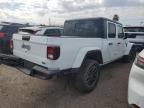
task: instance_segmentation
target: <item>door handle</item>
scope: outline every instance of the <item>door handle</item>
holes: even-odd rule
[[[109,45],[113,45],[112,41],[111,43],[110,41]]]
[[[117,44],[121,44],[119,41]]]

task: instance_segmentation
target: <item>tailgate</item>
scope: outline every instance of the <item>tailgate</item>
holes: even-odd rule
[[[13,41],[14,47],[13,51],[14,55],[15,55],[21,58],[37,64],[39,65],[46,66],[46,62],[48,61],[47,56],[47,37],[37,36],[30,35],[14,34],[13,37]]]

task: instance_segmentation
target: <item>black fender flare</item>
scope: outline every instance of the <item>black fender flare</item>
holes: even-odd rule
[[[103,60],[101,51],[99,50],[91,50],[90,52],[89,50],[86,54],[82,63],[87,59],[91,59],[96,60],[99,64],[103,64]]]

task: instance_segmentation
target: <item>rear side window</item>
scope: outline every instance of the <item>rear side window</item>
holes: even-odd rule
[[[115,24],[112,23],[108,23],[108,37],[111,38],[115,38],[116,36],[116,28]]]
[[[123,27],[119,25],[117,26],[118,34],[118,38],[123,38],[124,36]]]
[[[86,23],[79,23],[75,24],[75,32],[79,35],[87,36],[85,35],[87,34],[93,36],[97,33],[98,33],[98,28],[94,22],[88,22]]]
[[[68,36],[83,37],[89,37],[87,38],[92,37],[104,37],[103,26],[105,25],[101,22],[103,21],[97,20],[78,20],[74,21],[69,21],[65,22],[64,29],[64,35]]]
[[[60,30],[58,29],[47,29],[44,33],[45,36],[55,36],[53,37],[61,36]]]

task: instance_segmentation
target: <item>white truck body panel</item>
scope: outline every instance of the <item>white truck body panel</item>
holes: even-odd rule
[[[14,34],[13,38],[14,44],[14,51],[13,49],[14,55],[15,55],[26,60],[36,63],[36,64],[51,68],[56,68],[61,70],[80,66],[81,63],[84,57],[88,50],[89,51],[94,50],[98,50],[98,48],[102,48],[103,40],[104,39],[96,38],[97,39],[89,38],[77,38],[59,37],[52,38],[50,37],[30,36],[30,41],[23,41],[22,39],[22,35]],[[47,59],[47,46],[60,46],[60,58],[57,60],[51,60]],[[29,50],[22,48],[22,46],[23,44],[28,45],[32,48]],[[78,56],[78,52],[80,52],[81,50],[81,55]],[[74,59],[74,58],[78,58],[79,59]],[[104,58],[104,62],[106,61]],[[91,41],[91,43],[88,42]],[[108,54],[109,53],[105,54],[108,55]],[[76,61],[78,60],[79,62]],[[102,54],[104,54],[103,52]],[[93,47],[94,46],[96,47]]]
[[[80,68],[80,67],[84,60],[87,53],[94,50],[96,51],[100,51],[102,58],[102,64],[106,64],[117,59],[121,58],[125,55],[128,55],[130,50],[132,46],[123,39],[123,37],[118,37],[118,35],[123,32],[122,28],[123,29],[121,24],[110,21],[105,22],[105,31],[106,33],[101,35],[106,35],[101,37],[95,36],[97,37],[92,37],[88,35],[87,37],[76,36],[68,35],[70,36],[51,37],[43,36],[35,35],[37,36],[31,35],[14,34],[13,37],[14,48],[13,51],[14,55],[15,55],[23,59],[52,70],[62,70],[74,68]],[[58,59],[56,60],[51,60],[47,58],[47,47],[51,47],[52,46],[56,46],[60,47],[60,55]],[[109,36],[109,30],[111,30],[109,26],[107,25],[111,23],[115,26],[115,31],[114,36],[113,38]],[[21,39],[25,36],[29,36],[30,38],[29,40],[25,40]],[[121,27],[122,32],[120,32],[118,28],[120,25]],[[99,28],[94,29],[97,31],[98,29]]]
[[[14,47],[13,54],[17,56],[24,59],[45,67],[48,67],[52,69],[57,69],[61,70],[71,68],[76,68],[80,67],[83,60],[85,56],[88,51],[96,50],[100,50],[102,54],[104,64],[108,62],[112,61],[119,58],[123,56],[125,54],[117,55],[120,53],[117,51],[121,50],[113,46],[114,48],[112,49],[108,46],[109,42],[107,39],[95,38],[82,38],[56,37],[55,38],[49,37],[34,36],[30,36],[30,40],[28,41],[23,41],[22,39],[22,35],[14,34],[13,39],[14,43]],[[60,46],[60,58],[57,60],[51,60],[47,59],[47,46]],[[31,47],[30,50],[28,50],[24,48],[22,48],[22,45],[27,45]],[[115,51],[115,52],[112,51],[116,50]],[[114,57],[115,55],[115,59]],[[128,51],[127,52],[128,54]]]

